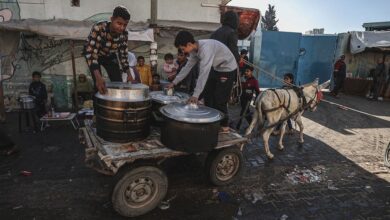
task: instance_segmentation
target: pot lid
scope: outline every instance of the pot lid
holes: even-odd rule
[[[164,94],[164,91],[154,91],[149,93],[152,100],[162,104],[168,104],[178,102],[184,102],[188,100],[189,99],[189,95],[185,93],[181,92],[173,92],[175,93],[171,96],[167,95]]]
[[[131,84],[133,83],[116,82],[106,82],[106,88],[109,89],[115,89],[126,90],[143,89],[147,89],[150,88],[146,85],[141,83],[137,83]]]
[[[25,102],[34,101],[35,97],[31,95],[20,95],[19,100]]]
[[[171,103],[160,108],[160,112],[165,116],[172,119],[179,121],[191,123],[210,123],[219,121],[223,118],[223,114],[217,110],[206,106],[202,106],[194,104],[178,103]]]
[[[107,82],[106,85],[107,93],[105,94],[100,94],[98,91],[95,96],[98,98],[111,101],[112,101],[135,102],[148,100],[150,99],[149,94],[149,88],[147,85],[141,84],[134,84],[118,82]]]

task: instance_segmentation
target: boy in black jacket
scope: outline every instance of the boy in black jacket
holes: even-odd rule
[[[238,51],[238,34],[237,30],[239,23],[239,19],[238,14],[232,11],[228,11],[223,14],[221,21],[222,26],[219,28],[214,32],[212,34],[210,38],[221,42],[227,46],[230,50],[234,56],[238,64],[240,57]]]
[[[41,73],[40,73],[36,71],[32,73],[32,78],[33,82],[30,84],[29,89],[29,94],[35,97],[36,113],[39,118],[46,114],[46,107],[45,107],[47,99],[47,92],[45,84],[44,84],[40,81],[41,77]]]

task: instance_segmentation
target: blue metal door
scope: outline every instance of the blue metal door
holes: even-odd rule
[[[285,73],[293,73],[295,77],[298,69],[297,62],[299,56],[300,40],[302,35],[299,33],[284,32],[266,31],[262,31],[262,38],[261,51],[255,51],[261,54],[260,58],[259,67],[274,76],[282,78]],[[266,74],[262,71],[260,71],[259,80],[260,87],[263,88],[280,87],[282,83]]]
[[[303,35],[301,41],[300,56],[298,62],[298,70],[296,82],[298,84],[303,84],[311,82],[316,78],[319,78],[319,82],[322,83],[330,79],[333,67],[333,59],[336,47],[337,41],[337,35],[331,35],[311,36]]]

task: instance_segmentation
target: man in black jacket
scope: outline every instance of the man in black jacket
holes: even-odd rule
[[[376,68],[374,73],[373,80],[373,98],[374,100],[378,100],[378,99],[381,95],[382,88],[386,81],[386,77],[384,60],[385,59],[381,58],[379,59],[378,59]]]
[[[240,56],[238,52],[238,33],[237,31],[239,23],[239,18],[236,12],[228,11],[223,14],[221,18],[221,22],[222,26],[212,33],[210,38],[219,41],[228,47],[232,53],[238,65],[240,60]],[[236,96],[234,95],[239,93],[239,87],[240,85],[236,83],[237,81],[237,73],[234,73],[233,79],[234,83],[232,90],[235,92],[229,91],[231,94],[230,100],[234,102],[238,102],[238,95]]]
[[[239,23],[239,19],[237,13],[236,13],[232,11],[226,11],[222,17],[221,22],[222,26],[219,28],[213,33],[212,34],[210,38],[213,39],[217,40],[221,42],[227,46],[233,54],[238,64],[240,57],[238,51],[238,35],[237,30]]]

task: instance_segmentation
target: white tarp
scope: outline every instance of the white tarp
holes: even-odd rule
[[[129,31],[128,41],[141,41],[154,42],[154,33],[153,29],[149,28],[148,29],[140,31]]]
[[[5,22],[0,22],[0,30],[7,31],[30,32],[49,37],[51,37],[57,40],[65,39],[82,40],[86,40],[90,32],[92,26],[94,22],[92,21],[76,21],[64,19],[47,20],[29,19],[25,19],[23,20],[13,20]],[[141,28],[136,24],[129,24],[128,28],[130,41],[142,41],[153,42],[154,40],[153,29],[145,27],[145,25]],[[132,26],[137,30],[132,30]]]
[[[367,48],[379,48],[390,47],[390,31],[367,31],[363,32],[351,32],[350,49],[352,54],[354,54],[362,52]]]

